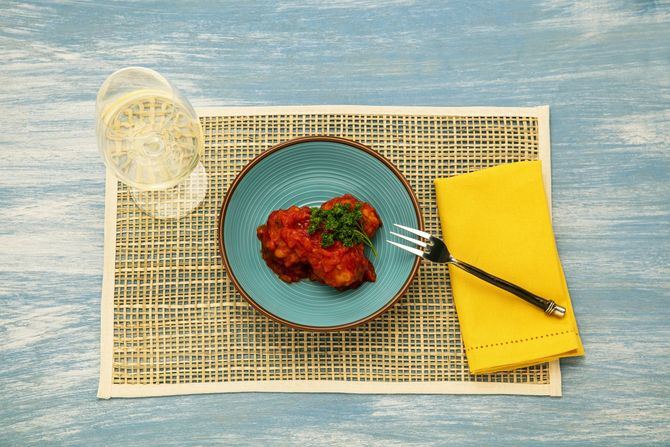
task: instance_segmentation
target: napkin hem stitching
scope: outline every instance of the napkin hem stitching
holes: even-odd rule
[[[476,350],[480,349],[493,347],[525,342],[543,338],[567,334],[576,332],[572,330],[567,330],[565,331],[559,332],[540,335],[539,336],[529,337],[523,339],[507,340],[509,341],[488,344],[471,347],[467,347],[466,351]]]

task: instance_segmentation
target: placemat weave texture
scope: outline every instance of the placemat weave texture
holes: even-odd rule
[[[203,392],[249,391],[483,393],[560,394],[560,372],[557,364],[544,364],[508,372],[477,376],[469,375],[446,265],[423,263],[408,293],[391,310],[379,318],[349,331],[321,333],[300,331],[278,324],[253,309],[235,290],[222,265],[217,245],[217,219],[227,188],[240,170],[256,155],[278,143],[300,136],[331,135],[354,139],[380,152],[403,172],[418,196],[428,233],[440,234],[433,182],[435,178],[456,175],[504,163],[540,158],[541,146],[548,164],[548,108],[508,109],[321,107],[203,110],[200,114],[205,137],[205,153],[202,160],[209,177],[209,193],[195,213],[181,220],[156,220],[142,213],[134,203],[126,186],[108,178],[105,248],[106,264],[103,288],[102,349],[100,397],[161,395]]]

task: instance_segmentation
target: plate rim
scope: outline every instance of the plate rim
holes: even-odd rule
[[[416,276],[422,259],[417,256],[410,273],[398,292],[381,308],[367,316],[355,321],[339,325],[325,326],[314,326],[301,324],[287,320],[266,310],[249,295],[239,283],[228,261],[224,241],[223,233],[225,217],[229,203],[237,187],[246,174],[261,161],[270,155],[282,150],[298,144],[312,142],[330,142],[342,144],[358,149],[372,156],[380,161],[400,180],[411,199],[420,229],[424,230],[424,223],[419,202],[411,186],[405,177],[395,165],[372,148],[356,141],[341,137],[321,135],[292,138],[277,144],[262,152],[250,160],[236,176],[226,192],[221,208],[217,227],[219,252],[224,264],[226,273],[241,296],[254,308],[272,320],[296,329],[318,332],[339,331],[350,329],[364,324],[377,318],[393,307],[406,292]]]

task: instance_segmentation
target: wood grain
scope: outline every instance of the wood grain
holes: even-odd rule
[[[0,5],[0,111],[3,118],[0,152],[0,445],[141,445],[266,444],[424,446],[448,444],[551,445],[670,444],[670,323],[670,224],[670,4],[660,1],[420,2],[411,1],[283,0],[251,2],[223,2],[216,5],[71,1],[30,3],[6,1]],[[102,246],[104,168],[96,148],[93,123],[95,93],[107,74],[126,65],[144,65],[159,70],[178,85],[197,106],[314,104],[551,106],[554,219],[558,242],[587,353],[585,359],[563,361],[563,399],[480,396],[376,396],[235,394],[101,402],[96,399]]]

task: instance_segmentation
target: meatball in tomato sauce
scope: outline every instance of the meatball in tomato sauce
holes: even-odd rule
[[[286,209],[271,212],[266,223],[258,227],[257,236],[261,243],[262,256],[269,268],[284,281],[290,283],[305,279],[310,279],[343,290],[355,288],[366,282],[374,282],[376,278],[374,266],[365,255],[364,244],[357,239],[348,236],[338,241],[337,236],[347,233],[345,225],[352,226],[352,215],[358,220],[354,233],[358,228],[366,236],[365,240],[370,241],[382,223],[376,210],[368,203],[360,201],[350,194],[328,200],[321,207],[320,220],[324,215],[328,217],[321,226],[311,225],[313,208],[292,206]],[[341,225],[334,221],[334,215],[344,220]],[[338,212],[328,216],[331,209]]]
[[[364,231],[368,237],[372,237],[381,225],[381,221],[375,209],[368,203],[359,201],[351,194],[345,194],[345,195],[331,199],[323,204],[321,208],[328,211],[338,204],[345,204],[353,207],[359,204],[362,215],[362,224]]]

